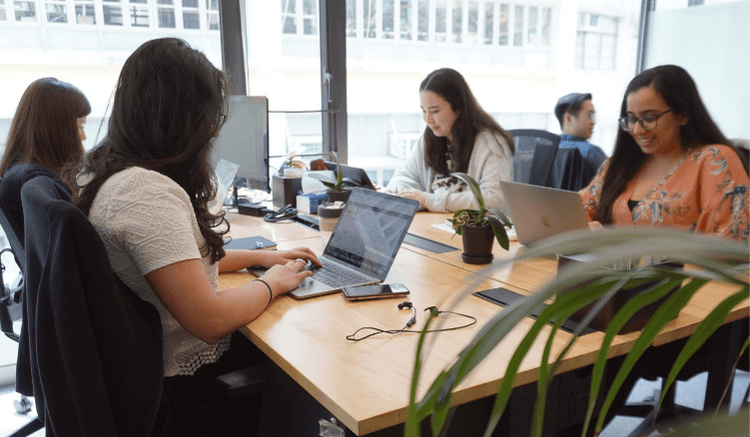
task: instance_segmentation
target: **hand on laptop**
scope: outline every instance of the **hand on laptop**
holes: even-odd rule
[[[286,293],[296,288],[304,279],[313,276],[312,272],[304,269],[306,262],[302,260],[297,259],[283,264],[277,264],[273,266],[260,278],[267,282],[271,288],[274,296]]]
[[[260,265],[266,268],[270,268],[275,265],[280,264],[285,264],[294,260],[298,260],[309,261],[314,264],[320,266],[321,263],[313,251],[306,247],[299,247],[291,250],[281,251],[268,251],[263,254],[264,256]]]

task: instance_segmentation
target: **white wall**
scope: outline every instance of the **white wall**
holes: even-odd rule
[[[750,30],[750,0],[740,1],[680,9],[655,11],[652,15],[646,66],[651,67],[666,64],[676,64],[686,69],[697,83],[699,91],[711,115],[728,138],[750,138]]]

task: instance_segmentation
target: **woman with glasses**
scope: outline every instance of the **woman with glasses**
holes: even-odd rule
[[[646,70],[633,79],[626,90],[621,109],[620,127],[612,157],[604,162],[593,181],[580,192],[592,230],[604,225],[667,226],[748,242],[748,174],[740,156],[714,122],[703,104],[694,82],[685,70],[677,66],[665,65]]]

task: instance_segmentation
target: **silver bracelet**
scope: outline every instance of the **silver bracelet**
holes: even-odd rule
[[[270,305],[274,297],[272,290],[269,284],[265,281],[259,278],[255,279],[251,282],[260,282],[264,284],[268,289],[269,293],[269,300],[264,310],[268,308]]]

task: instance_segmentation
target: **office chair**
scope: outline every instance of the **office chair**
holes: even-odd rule
[[[559,148],[560,136],[543,130],[525,129],[508,130],[513,137],[516,149],[513,159],[514,171],[514,181],[519,182],[574,191],[578,191],[588,183],[583,180],[583,158],[579,150],[575,148]]]
[[[668,390],[663,403],[657,415],[656,406],[673,363],[688,338],[659,346],[651,346],[637,363],[615,398],[612,409],[608,415],[610,419],[614,415],[641,418],[642,420],[628,437],[640,436],[644,431],[652,429],[651,422],[656,414],[656,422],[653,428],[658,430],[664,426],[668,427],[677,420],[684,421],[694,415],[709,414],[718,406],[727,383],[733,378],[732,369],[748,330],[748,320],[743,320],[720,327],[712,336],[690,359],[678,374],[674,384]],[[684,382],[704,372],[708,374],[704,399],[704,405],[702,410],[695,409],[679,404],[676,398],[676,382]],[[641,402],[624,403],[638,379],[655,381],[662,378],[661,390],[656,390],[653,396]],[[617,372],[608,370],[605,384],[609,385]],[[624,359],[624,356],[610,360],[615,370]],[[722,407],[728,405],[730,396],[723,399]]]
[[[13,323],[22,319],[22,304],[23,278],[22,274],[9,285],[5,281],[5,264],[0,263],[0,282],[4,286],[0,298],[0,326],[5,336],[18,343],[21,336],[14,331]],[[0,253],[12,252],[20,269],[23,270],[23,261],[25,257],[23,246],[14,229],[11,225],[1,206],[0,207],[0,224],[10,245],[10,249],[3,249]],[[43,428],[44,424],[39,418],[35,417],[7,437],[26,437]],[[21,399],[13,401],[16,411],[20,414],[28,414],[31,410],[31,402],[26,395],[21,395]]]
[[[161,321],[157,310],[126,287],[112,271],[104,245],[97,232],[82,212],[65,200],[49,177],[37,177],[24,184],[21,192],[24,214],[24,228],[30,230],[24,237],[25,258],[24,277],[24,310],[18,357],[16,388],[21,393],[34,396],[39,418],[57,435],[105,435],[138,436],[149,435],[160,404],[163,379],[163,353]]]

